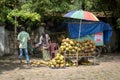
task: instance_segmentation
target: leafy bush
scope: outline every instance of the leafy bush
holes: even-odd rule
[[[8,20],[13,24],[17,26],[21,25],[18,23],[23,22],[26,22],[26,20],[30,20],[32,22],[36,21],[40,21],[41,16],[37,13],[32,11],[31,9],[31,5],[33,4],[24,4],[21,8],[21,10],[15,9],[12,10],[7,16]],[[15,18],[16,16],[16,20]],[[20,22],[18,22],[18,21],[19,21]]]
[[[120,18],[118,18],[117,21],[117,28],[120,28]]]

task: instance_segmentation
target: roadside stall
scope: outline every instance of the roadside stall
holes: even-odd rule
[[[64,17],[69,18],[71,18],[71,21],[67,21],[68,24],[69,36],[70,39],[73,39],[73,42],[76,44],[78,44],[76,48],[76,46],[73,47],[74,50],[72,52],[74,51],[75,56],[76,60],[76,64],[78,67],[78,63],[79,57],[82,58],[80,57],[85,57],[84,60],[87,57],[93,57],[95,61],[96,54],[95,53],[97,49],[96,50],[96,45],[103,46],[103,35],[105,35],[105,40],[110,38],[111,34],[111,30],[112,30],[110,26],[108,25],[110,24],[107,24],[100,22],[98,18],[92,13],[87,11],[81,10],[74,10],[72,11],[71,11],[65,14]],[[68,43],[65,49],[63,49],[65,58],[69,56],[66,56],[67,52],[66,48],[68,48],[69,47]],[[94,55],[90,55],[92,54],[94,53]],[[77,43],[75,42],[76,40],[77,42]],[[83,54],[86,53],[88,54]],[[109,41],[108,39],[107,41]],[[68,53],[70,53],[69,51]],[[88,60],[87,58],[86,60]],[[61,45],[62,47],[62,44]]]
[[[87,65],[91,64],[95,64],[96,62],[96,58],[101,54],[97,51],[100,51],[96,48],[102,45],[103,47],[105,42],[109,42],[110,38],[112,34],[112,30],[111,26],[107,23],[101,22],[83,21],[81,24],[81,33],[80,38],[78,38],[79,32],[79,25],[80,25],[79,21],[75,20],[71,20],[73,21],[67,21],[68,25],[68,29],[69,33],[68,38],[63,39],[59,48],[58,52],[55,54],[57,54],[55,58],[54,58],[50,61],[49,66],[53,68],[58,68],[72,66],[78,66],[78,61],[82,58],[86,58],[91,60],[89,63],[89,61],[85,63],[84,62],[81,64],[87,64]]]
[[[68,26],[69,36],[70,37],[62,39],[61,44],[58,49],[58,51],[54,54],[56,54],[54,58],[52,58],[49,62],[45,63],[45,64],[51,68],[64,68],[70,66],[78,66],[78,61],[83,58],[88,60],[89,57],[93,59],[92,65],[93,64],[95,64],[96,56],[98,56],[97,53],[97,46],[103,46],[104,44],[104,42],[109,42],[109,40],[112,34],[112,29],[109,24],[100,21],[91,13],[86,11],[80,10],[74,10],[64,15],[64,17],[73,18],[73,20],[66,21],[67,24],[68,22]],[[89,61],[88,62],[88,64],[91,64]]]
[[[83,63],[84,64],[95,64],[96,60],[96,57],[100,54],[96,52],[97,48],[97,47],[102,46],[103,46],[105,42],[109,42],[110,38],[112,34],[112,30],[111,26],[107,23],[102,22],[98,21],[100,22],[83,21],[81,24],[81,35],[79,39],[78,38],[79,33],[78,35],[79,30],[78,28],[80,23],[77,21],[75,20],[70,21],[66,22],[68,23],[68,31],[69,33],[68,38],[66,38],[62,39],[61,44],[58,49],[58,51],[54,54],[56,54],[54,58],[52,58],[49,62],[39,61],[40,62],[36,61],[32,62],[36,66],[41,66],[43,64],[50,67],[51,68],[55,68],[53,69],[59,68],[63,68],[71,66],[78,66],[78,64],[77,64],[80,59],[83,58],[91,59],[93,61],[90,63],[91,62]]]
[[[74,59],[75,57],[76,59],[77,64],[79,59],[77,58],[86,57],[93,57],[93,63],[95,63],[95,61],[96,57],[100,55],[101,54],[97,52],[99,51],[97,47],[101,46],[105,46],[104,45],[105,42],[109,42],[110,38],[112,35],[112,30],[111,26],[107,23],[102,22],[98,21],[100,22],[83,21],[81,24],[81,31],[80,38],[78,38],[79,32],[79,27],[80,23],[78,21],[74,20],[75,21],[70,21],[68,22],[69,38],[83,44],[79,44],[82,45],[86,45],[81,47],[84,49],[80,52],[78,51],[80,50],[75,50],[77,54],[74,54],[74,55]],[[67,55],[65,56],[67,57],[72,58],[73,56]],[[67,54],[66,52],[65,54]]]

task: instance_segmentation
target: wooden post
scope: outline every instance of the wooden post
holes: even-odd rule
[[[16,46],[17,42],[17,38],[16,40],[17,36],[17,32],[16,25],[14,27],[14,39],[15,37],[14,41],[15,45],[15,49],[17,48],[17,44]],[[16,22],[16,18],[15,16],[15,20]]]
[[[66,68],[66,51],[64,51],[64,68]]]
[[[16,24],[15,24],[14,29],[14,42],[15,46],[14,44],[15,50],[17,49],[17,44],[16,46],[17,42],[17,38],[16,40],[17,36],[17,31]],[[15,10],[16,8],[16,0],[15,1]],[[16,23],[16,15],[15,17],[15,23]]]
[[[77,49],[76,58],[76,65],[78,68],[78,51]]]

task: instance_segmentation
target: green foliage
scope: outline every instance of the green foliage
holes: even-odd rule
[[[21,23],[17,21],[27,22],[25,21],[28,20],[29,20],[33,22],[38,21],[40,21],[41,16],[37,13],[36,12],[32,12],[31,7],[33,6],[30,4],[23,4],[25,5],[21,6],[21,10],[15,9],[12,10],[7,16],[8,20],[11,22],[13,22],[11,23],[17,26],[21,24],[18,23]],[[15,20],[15,16],[16,18],[18,20]]]
[[[14,5],[14,0],[0,0],[0,22],[4,22],[3,23],[7,20],[7,17],[6,17],[9,12],[13,9]]]
[[[62,16],[59,14],[63,13],[61,14],[68,12],[72,10],[81,9],[82,9],[84,6],[85,10],[90,11],[101,11],[105,13],[105,11],[109,11],[113,12],[112,16],[115,17],[120,17],[120,15],[118,15],[120,11],[120,0],[16,0],[17,2],[16,1],[17,7],[17,9],[14,9],[15,4],[15,0],[0,0],[0,21],[4,22],[8,19],[14,24],[15,24],[19,25],[20,19],[23,23],[24,22],[29,19],[29,20],[35,22],[33,21],[38,21],[38,19],[36,18],[44,19],[44,15],[45,17],[47,13],[48,16],[53,16],[53,15],[55,16],[56,14]],[[17,17],[18,22],[15,22],[15,17]],[[26,4],[21,7],[19,6],[25,3],[28,3]],[[37,15],[38,12],[41,16]],[[31,2],[32,4],[32,5],[30,4]],[[37,16],[39,17],[34,17]]]
[[[120,18],[118,18],[117,21],[117,28],[120,28]]]
[[[93,6],[91,1],[87,0],[89,1],[86,1],[86,8],[85,6],[86,10],[91,10]]]
[[[34,0],[33,1],[34,4],[33,4],[36,11],[41,14],[43,15],[46,14],[61,13],[63,13],[74,8],[74,5],[69,1],[71,0],[36,0],[38,1]]]

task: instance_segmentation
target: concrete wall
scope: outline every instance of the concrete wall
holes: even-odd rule
[[[5,49],[4,54],[14,54],[15,49],[14,46],[14,32],[12,31],[5,30]]]
[[[15,32],[6,30],[4,26],[0,26],[0,56],[2,56],[6,54],[13,54],[14,52],[14,33]]]
[[[4,26],[0,26],[0,55],[1,57],[4,53],[5,47],[5,37],[4,37],[5,35],[5,31]]]
[[[17,49],[15,49],[15,45],[14,40],[15,36],[14,38],[14,31],[12,31],[6,30],[4,26],[0,26],[0,56],[2,56],[8,54],[12,54],[16,53]],[[45,30],[43,29],[45,28],[41,27],[40,28],[35,30],[32,32],[30,32],[31,44],[34,45],[34,43],[38,43],[39,41],[39,40],[41,33]]]

